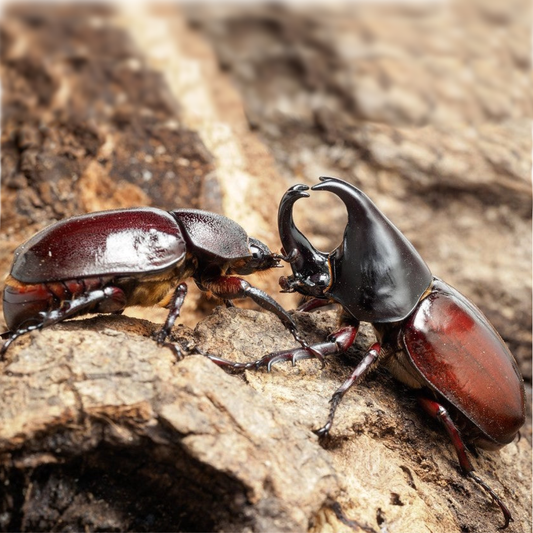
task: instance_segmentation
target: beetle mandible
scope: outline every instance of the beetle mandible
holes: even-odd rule
[[[170,309],[165,323],[155,336],[157,342],[170,348],[181,358],[180,347],[166,341],[179,314],[187,292],[186,279],[192,276],[201,291],[209,291],[231,305],[231,299],[249,297],[265,309],[276,314],[302,347],[308,346],[299,336],[293,318],[271,297],[238,276],[277,267],[283,256],[272,253],[266,245],[248,235],[240,225],[225,216],[194,209],[179,209],[169,212],[154,208],[132,208],[97,212],[74,217],[53,224],[42,230],[16,249],[13,264],[3,292],[3,312],[9,331],[1,335],[6,341],[0,350],[0,360],[12,341],[25,333],[52,325],[71,317],[93,312],[104,313],[121,313],[127,306],[163,306]]]
[[[213,357],[219,365],[237,369],[270,368],[273,363],[316,357],[323,361],[325,356],[344,352],[354,343],[360,321],[372,323],[378,340],[367,351],[351,375],[332,396],[329,416],[325,425],[315,432],[320,436],[326,436],[331,428],[336,410],[344,394],[379,364],[385,365],[395,378],[417,391],[417,398],[423,409],[443,425],[453,443],[463,473],[489,493],[504,515],[504,529],[512,519],[511,513],[494,491],[476,474],[466,451],[465,441],[477,447],[492,450],[499,449],[512,441],[525,421],[525,401],[523,381],[514,359],[499,335],[481,311],[455,289],[433,275],[414,247],[361,190],[338,178],[323,177],[311,190],[332,192],[344,202],[349,215],[342,243],[329,254],[316,250],[294,224],[292,211],[296,200],[309,196],[307,185],[295,185],[284,194],[279,207],[278,222],[283,250],[290,260],[293,276],[279,278],[284,292],[297,292],[312,298],[299,309],[310,310],[333,302],[341,305],[341,328],[329,336],[329,341],[311,346],[312,350],[293,349],[270,354],[253,363],[232,363]]]

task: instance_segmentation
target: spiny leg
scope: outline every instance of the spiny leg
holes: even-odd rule
[[[314,432],[320,437],[326,436],[329,432],[332,426],[336,410],[346,392],[353,386],[359,383],[368,373],[372,368],[375,362],[378,360],[381,349],[381,345],[376,342],[368,349],[360,363],[357,366],[350,377],[340,386],[330,399],[330,412],[326,424]]]
[[[276,301],[263,291],[251,285],[246,281],[240,278],[232,276],[220,276],[214,279],[201,281],[200,288],[209,290],[216,296],[224,300],[230,300],[236,298],[250,298],[264,309],[273,313],[278,317],[293,336],[297,342],[299,342],[303,349],[310,351],[316,357],[323,361],[322,355],[318,352],[314,352],[313,348],[299,335],[295,322],[285,309],[279,305]]]
[[[436,401],[419,395],[418,400],[424,410],[431,416],[439,421],[445,428],[453,444],[457,454],[461,468],[464,474],[489,493],[493,500],[500,508],[504,517],[504,525],[498,529],[505,529],[513,519],[510,511],[489,485],[485,482],[474,472],[474,468],[467,454],[466,448],[459,431],[450,416],[446,408]]]
[[[353,344],[357,335],[358,330],[358,326],[347,326],[340,329],[329,336],[327,342],[312,345],[313,351],[320,354],[319,360],[323,361],[326,356],[342,353],[348,350]],[[256,362],[256,368],[263,366],[267,366],[267,370],[270,371],[273,364],[280,362],[289,361],[294,365],[299,360],[312,358],[316,356],[308,351],[301,349],[293,349],[273,353],[264,356]]]
[[[329,341],[313,345],[311,347],[313,351],[303,348],[296,348],[272,353],[264,356],[258,360],[246,363],[237,363],[223,359],[213,355],[202,353],[207,357],[221,367],[237,371],[256,369],[266,366],[269,372],[274,363],[289,361],[294,365],[297,361],[316,357],[315,352],[320,353],[320,360],[322,360],[327,356],[342,353],[348,350],[355,340],[359,326],[346,326],[329,336]]]
[[[177,286],[169,303],[166,307],[169,309],[169,313],[164,324],[159,331],[158,331],[153,335],[157,343],[162,346],[167,347],[172,351],[178,360],[182,360],[183,356],[181,349],[175,343],[167,342],[166,340],[170,334],[176,320],[179,316],[187,293],[187,286],[184,282]]]
[[[34,330],[45,328],[58,323],[79,314],[87,312],[102,302],[109,300],[120,302],[126,301],[122,290],[116,287],[109,286],[102,289],[92,290],[71,300],[65,300],[59,308],[55,309],[51,309],[45,312],[40,312],[36,317],[37,323],[24,327],[22,327],[10,333],[7,339],[0,350],[0,360],[2,360],[5,353],[10,344],[19,337]]]

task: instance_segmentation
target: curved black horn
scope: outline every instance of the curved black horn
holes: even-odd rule
[[[360,320],[372,322],[389,322],[403,319],[410,313],[432,281],[432,275],[426,264],[413,246],[364,193],[352,185],[338,178],[320,177],[321,183],[313,186],[311,190],[324,190],[334,193],[345,203],[348,214],[348,223],[345,231],[342,245],[337,249],[331,259],[334,282],[328,292],[347,308]]]
[[[290,254],[293,250],[297,250],[297,257],[291,263],[294,274],[311,275],[318,272],[324,264],[327,264],[327,254],[316,250],[308,240],[299,230],[294,223],[293,214],[293,205],[299,198],[310,197],[306,191],[310,188],[302,184],[298,184],[293,186],[285,193],[280,202],[278,214],[278,226],[281,241],[286,254]]]

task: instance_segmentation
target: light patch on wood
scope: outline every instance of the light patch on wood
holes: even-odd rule
[[[168,19],[153,15],[146,3],[135,3],[122,6],[118,20],[123,26],[128,28],[130,36],[134,39],[147,60],[150,67],[162,72],[171,91],[181,104],[180,112],[187,127],[198,132],[202,140],[216,160],[217,174],[223,190],[224,212],[229,213],[246,228],[254,228],[257,224],[253,211],[247,209],[244,201],[253,182],[253,178],[245,169],[245,160],[231,126],[219,119],[217,110],[214,105],[199,62],[189,57],[186,49],[180,49],[180,44],[174,35],[188,32],[177,6],[168,7],[173,27],[177,27],[178,31],[171,34]]]

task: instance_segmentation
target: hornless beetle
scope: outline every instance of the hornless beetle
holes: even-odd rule
[[[233,274],[245,275],[279,266],[282,256],[271,252],[265,244],[248,236],[241,226],[224,216],[194,209],[180,209],[169,212],[153,208],[133,208],[92,213],[63,220],[44,229],[17,248],[11,272],[7,279],[3,295],[4,316],[9,330],[1,336],[7,339],[0,351],[0,360],[12,341],[25,333],[55,324],[71,317],[91,313],[121,313],[125,307],[162,305],[170,310],[165,323],[155,336],[157,342],[170,348],[181,358],[180,347],[166,341],[183,304],[187,289],[184,280],[192,276],[199,288],[231,303],[231,299],[249,297],[263,308],[276,314],[302,347],[308,346],[299,336],[292,317],[271,297]]]
[[[417,398],[424,410],[443,424],[455,448],[463,472],[491,495],[503,513],[506,528],[512,518],[508,509],[492,489],[477,476],[466,452],[464,441],[488,450],[498,449],[513,441],[525,419],[525,402],[523,381],[513,357],[499,335],[480,310],[456,290],[431,274],[430,270],[410,242],[379,210],[365,194],[350,184],[336,178],[322,177],[312,190],[331,191],[347,205],[348,221],[342,243],[329,254],[316,250],[294,224],[292,210],[297,199],[309,196],[307,185],[295,185],[286,192],[280,203],[278,221],[280,236],[284,251],[291,260],[293,275],[279,279],[284,292],[295,291],[313,298],[299,309],[308,310],[333,302],[342,305],[341,322],[343,327],[329,337],[329,342],[313,345],[308,350],[296,349],[270,354],[253,363],[232,363],[213,357],[218,364],[236,369],[251,369],[266,365],[269,370],[274,362],[318,357],[345,352],[354,343],[360,321],[372,322],[378,340],[367,351],[351,375],[332,396],[330,413],[326,424],[315,432],[320,436],[327,435],[332,425],[336,409],[345,393],[379,364],[384,364],[397,379],[417,391]]]

